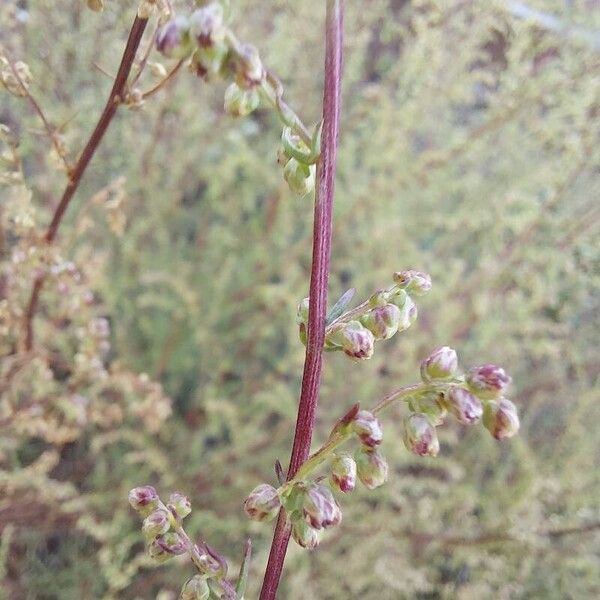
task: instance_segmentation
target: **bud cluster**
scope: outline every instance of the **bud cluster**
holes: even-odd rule
[[[6,57],[0,55],[0,84],[10,93],[15,96],[22,97],[26,96],[32,80],[32,75],[28,65],[20,60],[12,65]]]
[[[512,380],[502,368],[491,364],[475,367],[468,371],[466,376],[459,372],[457,353],[451,347],[443,346],[433,351],[421,364],[421,377],[425,385],[423,390],[411,399],[409,405],[412,413],[404,420],[404,445],[413,453],[420,456],[436,456],[439,451],[439,443],[436,432],[436,427],[442,424],[447,413],[452,414],[462,425],[473,425],[483,419],[483,424],[497,440],[513,437],[519,429],[519,419],[515,405],[502,395]]]
[[[367,300],[355,308],[347,311],[333,320],[326,329],[325,350],[332,351],[340,350],[353,359],[359,361],[373,357],[375,342],[389,339],[397,333],[407,330],[417,318],[417,307],[409,292],[415,296],[424,295],[431,287],[431,280],[428,274],[417,271],[403,271],[394,274],[395,284],[386,289],[378,290]],[[300,339],[305,345],[308,314],[308,300],[306,297],[299,306],[297,316]]]
[[[143,517],[142,530],[146,544],[146,548],[149,556],[158,562],[162,562],[174,556],[185,554],[188,550],[185,541],[176,529],[178,524],[191,512],[191,505],[189,499],[179,492],[172,493],[166,505],[162,503],[154,487],[150,486],[142,486],[132,489],[129,493],[129,503]]]

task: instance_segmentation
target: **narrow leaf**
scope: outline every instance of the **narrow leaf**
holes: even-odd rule
[[[343,314],[350,303],[356,291],[354,288],[349,288],[340,298],[329,312],[326,318],[326,324],[327,326]]]

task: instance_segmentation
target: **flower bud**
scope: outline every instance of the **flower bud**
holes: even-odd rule
[[[261,484],[254,489],[249,495],[244,502],[244,509],[249,518],[259,521],[270,521],[276,516],[281,506],[281,501],[277,490],[272,486],[268,484]]]
[[[180,595],[179,600],[208,600],[210,596],[210,590],[206,578],[199,575],[196,575],[186,581],[182,588]]]
[[[156,48],[160,53],[169,58],[184,58],[190,55],[193,49],[189,34],[189,22],[187,18],[183,16],[177,16],[169,21],[162,27],[158,33],[156,41]]]
[[[158,537],[157,537],[155,541],[159,548],[168,554],[173,555],[181,555],[186,553],[187,549],[183,540],[176,532],[168,532]]]
[[[357,468],[357,474],[359,479],[367,488],[371,490],[381,486],[388,480],[388,463],[378,449],[363,446],[355,453],[355,457]]]
[[[374,337],[372,333],[358,321],[351,321],[339,325],[334,328],[327,337],[327,341],[340,346],[347,355],[358,360],[365,360],[372,357],[374,349]]]
[[[420,456],[436,456],[439,451],[439,443],[435,429],[424,414],[418,413],[414,413],[405,419],[403,439],[406,448],[413,453]]]
[[[308,549],[313,549],[317,547],[320,541],[321,531],[316,530],[303,520],[301,519],[295,519],[292,523],[292,538],[302,547]]]
[[[485,404],[483,418],[483,425],[488,429],[495,439],[500,440],[514,436],[518,431],[520,427],[520,422],[516,406],[509,400],[505,398],[501,398],[496,401],[490,401]]]
[[[389,303],[390,299],[390,292],[385,289],[380,289],[371,295],[368,301],[370,307],[375,308],[384,306]]]
[[[334,487],[345,493],[352,491],[355,487],[357,470],[356,463],[350,455],[345,453],[335,456],[331,464],[330,484]]]
[[[370,447],[374,447],[380,444],[383,438],[383,434],[380,423],[377,418],[375,418],[371,412],[364,410],[360,410],[356,415],[352,424],[353,430],[358,436],[363,444]]]
[[[172,554],[164,550],[158,543],[157,539],[155,539],[150,542],[146,548],[147,552],[151,559],[155,560],[157,562],[161,563],[167,560],[173,556]]]
[[[177,516],[182,519],[191,513],[191,503],[188,497],[183,494],[179,492],[173,492],[169,498],[168,507],[174,511]]]
[[[481,366],[475,367],[467,373],[466,381],[470,389],[475,395],[481,399],[496,399],[500,397],[512,380],[505,372],[502,368],[492,364],[487,364]]]
[[[311,484],[305,491],[302,509],[304,518],[309,525],[316,529],[327,528],[335,526],[341,522],[342,516],[341,510],[330,489],[324,485],[318,484]]]
[[[239,51],[237,64],[236,80],[241,87],[253,87],[259,85],[263,80],[265,73],[257,48],[249,44],[243,44]]]
[[[154,511],[144,519],[142,527],[142,532],[147,539],[151,539],[156,537],[169,531],[170,527],[169,517],[166,511],[159,509]]]
[[[255,89],[242,89],[235,83],[231,83],[225,91],[224,104],[224,109],[226,113],[234,117],[242,117],[248,115],[257,108],[260,102],[259,92]]]
[[[301,342],[305,347],[307,343],[307,328],[305,323],[300,323],[299,326],[299,338]]]
[[[483,411],[483,407],[481,401],[469,391],[459,386],[450,386],[445,395],[445,402],[450,412],[463,424],[467,425],[475,423],[482,417]]]
[[[430,274],[414,270],[398,271],[394,273],[393,278],[396,284],[402,289],[406,290],[407,293],[417,296],[423,295],[430,291],[432,286]]]
[[[308,319],[309,307],[309,298],[307,297],[302,300],[298,305],[296,319],[296,323],[299,324],[303,323],[307,323]]]
[[[360,322],[373,333],[375,339],[382,340],[391,338],[398,330],[401,321],[402,311],[395,305],[391,303],[372,309],[360,318]]]
[[[104,0],[87,0],[87,5],[89,9],[95,12],[102,12],[104,9]]]
[[[390,303],[396,305],[400,310],[400,315],[398,327],[398,331],[401,332],[409,328],[413,324],[416,319],[418,314],[418,310],[416,305],[412,299],[404,290],[400,290],[394,297],[390,299]]]
[[[409,404],[411,411],[424,414],[433,426],[436,427],[443,424],[447,413],[447,409],[443,394],[439,392],[434,392],[422,395],[415,399],[410,401]]]
[[[223,75],[227,64],[228,50],[226,44],[217,44],[209,48],[199,47],[193,52],[190,63],[190,69],[199,77],[209,80],[219,77]]]
[[[302,197],[307,195],[314,189],[315,181],[315,172],[314,165],[306,165],[301,163],[292,157],[286,164],[283,170],[283,176],[288,185],[293,192]]]
[[[428,383],[434,381],[444,381],[450,379],[455,375],[458,368],[458,360],[456,351],[448,346],[443,346],[435,350],[426,358],[421,362],[421,377],[424,382]]]
[[[141,513],[145,516],[148,515],[159,506],[159,497],[154,487],[150,486],[144,486],[135,488],[130,491],[128,496],[129,502],[133,508]]]
[[[217,2],[213,2],[193,12],[189,19],[190,27],[190,34],[196,41],[200,47],[207,48],[213,47],[216,43],[220,43],[224,40],[225,34],[225,30],[223,24],[223,7]]]

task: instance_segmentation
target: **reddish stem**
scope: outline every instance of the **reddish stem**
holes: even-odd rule
[[[123,95],[132,66],[148,20],[136,16],[130,31],[127,42],[113,86],[103,111],[97,124],[69,177],[69,181],[57,206],[44,237],[46,243],[52,243],[56,235],[64,214],[80,183],[83,175],[116,112],[119,104],[123,99]],[[33,344],[33,321],[44,280],[43,274],[35,279],[29,302],[24,317],[23,325],[24,333],[24,347],[26,351],[31,351]]]
[[[343,56],[343,11],[342,0],[327,0],[325,71],[323,113],[323,131],[320,157],[317,164],[317,185],[315,199],[312,267],[311,271],[307,345],[301,391],[293,445],[287,479],[291,480],[309,455],[321,380],[322,352],[324,341],[332,226],[332,214],[337,143],[341,100],[341,80]],[[260,600],[275,600],[290,536],[290,529],[283,509],[277,521],[260,597]]]

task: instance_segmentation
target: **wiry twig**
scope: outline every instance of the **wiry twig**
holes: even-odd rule
[[[44,237],[45,243],[52,243],[56,236],[57,232],[66,210],[80,184],[83,175],[87,167],[111,122],[122,99],[129,75],[143,34],[148,20],[139,18],[136,14],[114,83],[103,111],[94,130],[70,175],[69,181],[57,206]],[[43,274],[35,279],[31,295],[23,318],[23,346],[26,352],[33,348],[33,321],[44,280]]]

